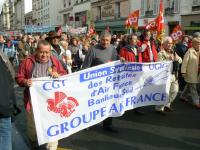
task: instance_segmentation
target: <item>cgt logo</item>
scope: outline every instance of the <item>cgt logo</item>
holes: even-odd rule
[[[182,31],[178,31],[173,33],[172,32],[171,36],[174,41],[178,40],[179,38],[183,36],[183,32]]]
[[[130,24],[136,23],[138,19],[136,18],[138,17],[131,17],[133,18],[129,18],[128,20]]]
[[[47,107],[48,111],[51,111],[55,113],[59,113],[61,117],[68,117],[75,111],[75,107],[77,107],[79,105],[77,100],[75,98],[71,97],[67,97],[67,95],[65,93],[61,92],[57,92],[53,93],[55,94],[55,99],[48,99],[47,101],[48,105]]]

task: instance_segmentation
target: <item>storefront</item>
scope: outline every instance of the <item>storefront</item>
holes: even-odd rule
[[[107,30],[105,29],[109,28],[110,32],[114,34],[125,33],[127,33],[128,32],[124,25],[125,19],[125,18],[117,20],[113,20],[97,21],[95,23],[95,29],[97,32],[101,32]]]
[[[106,30],[107,28],[113,34],[126,33],[127,31],[127,29],[125,27],[125,20],[128,16],[130,12],[129,7],[129,1],[127,0],[119,0],[117,1],[113,0],[107,1],[109,0],[105,0],[103,1],[98,1],[91,3],[91,8],[92,22],[94,23],[95,27],[95,29],[98,33]]]

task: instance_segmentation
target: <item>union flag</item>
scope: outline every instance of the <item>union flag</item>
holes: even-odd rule
[[[146,25],[145,29],[151,31],[156,31],[157,29],[157,18],[151,21]]]
[[[139,13],[139,10],[135,10],[137,11],[132,12],[128,17],[125,22],[125,27],[128,28],[133,28],[137,30],[138,28]]]
[[[157,39],[160,41],[162,41],[164,36],[165,31],[164,18],[163,13],[164,11],[163,0],[160,0],[159,13],[159,14],[156,20],[157,22],[157,29],[158,35]]]
[[[184,31],[183,31],[181,26],[178,24],[179,25],[175,26],[172,32],[171,36],[174,42],[176,42],[182,39],[183,35],[184,35]]]

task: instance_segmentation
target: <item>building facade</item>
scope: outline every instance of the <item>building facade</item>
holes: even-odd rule
[[[143,30],[147,23],[148,23],[154,19],[158,16],[159,6],[160,0],[32,0],[32,12],[26,15],[25,18],[24,0],[6,0],[3,6],[2,12],[0,15],[0,31],[11,30],[17,30],[24,31],[25,25],[33,25],[39,27],[48,27],[53,29],[58,26],[63,26],[67,25],[75,28],[79,27],[88,26],[93,23],[97,32],[103,31],[109,28],[112,33],[125,33],[129,31],[125,29],[124,23],[126,19],[130,13],[136,10],[140,10],[139,26],[139,30]],[[164,4],[164,17],[165,23],[166,35],[169,35],[177,24],[181,24],[186,33],[192,33],[196,31],[200,31],[200,0],[163,0]]]
[[[149,22],[153,20],[157,17],[159,12],[159,8],[160,0],[132,0],[130,5],[131,7],[131,11],[133,11],[139,8],[140,10],[139,29],[144,29],[144,28]],[[181,0],[163,0],[164,6],[164,13],[165,31],[166,35],[169,35],[177,24],[181,24],[180,7]],[[138,5],[135,5],[136,4]]]
[[[184,0],[163,0],[164,4],[164,11],[165,31],[166,35],[170,35],[174,27],[178,24],[182,25],[183,29],[186,33],[191,34],[196,31],[200,31],[200,0],[190,0],[192,1]],[[132,11],[136,10],[140,7],[140,12],[139,27],[140,29],[145,27],[147,23],[151,21],[157,17],[158,16],[159,6],[160,0],[131,0],[130,3],[130,10]]]
[[[48,26],[55,27],[63,24],[63,20],[61,15],[59,13],[60,8],[62,5],[63,0],[33,0],[32,2],[33,20],[33,25],[44,26]]]
[[[15,30],[15,12],[14,1],[9,1],[9,7],[10,21],[10,30]]]
[[[27,26],[29,26],[33,24],[33,12],[31,11],[25,14],[25,26],[29,25]]]
[[[15,14],[14,21],[15,27],[14,25],[15,30],[24,31],[25,27],[25,13],[24,4],[24,0],[14,0]]]
[[[9,7],[9,3],[7,0],[3,5],[1,15],[1,26],[0,30],[3,31],[10,30],[10,20]]]
[[[90,24],[91,18],[91,13],[90,8],[91,10],[91,4],[90,0],[63,0],[63,8],[58,12],[62,15],[63,21],[63,25],[66,25],[74,27],[74,28],[81,27],[85,26]]]
[[[63,5],[62,3],[61,8],[59,12],[62,16],[63,20],[63,25],[74,26],[74,20],[73,7],[75,3],[75,0],[63,0]]]
[[[126,31],[126,30],[124,26],[125,19],[126,19],[130,12],[130,1],[128,0],[91,0],[91,6],[92,22],[94,23],[96,31],[99,32],[103,31],[107,28],[109,28],[111,33],[118,33],[122,32],[125,33]]]
[[[181,7],[182,8],[181,11],[181,26],[182,24],[184,31],[185,29],[186,34],[191,34],[197,31],[199,32],[200,30],[200,0],[193,0],[189,1],[185,0],[182,0]]]
[[[74,20],[74,24],[75,28],[78,27],[82,27],[90,24],[90,14],[91,16],[90,12],[91,6],[90,0],[77,0],[73,7]]]

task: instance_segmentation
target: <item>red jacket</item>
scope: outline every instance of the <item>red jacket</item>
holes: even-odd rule
[[[122,48],[119,53],[119,56],[124,58],[126,61],[131,62],[142,62],[142,57],[141,53],[138,52],[138,58],[136,59],[135,53],[132,51],[126,46]]]
[[[26,87],[24,91],[24,104],[27,111],[29,111],[31,109],[30,98],[29,88],[25,86],[26,80],[31,78],[32,76],[33,66],[35,62],[36,58],[35,55],[33,55],[27,58],[23,61],[22,62],[19,67],[18,71],[15,78],[18,85],[22,87]],[[50,58],[52,62],[52,69],[54,72],[58,72],[61,76],[62,75],[66,74],[66,72],[63,68],[61,64],[57,58],[53,56],[50,57]]]
[[[147,47],[142,53],[142,61],[145,62],[151,62],[150,59],[150,47],[148,45],[148,41],[143,41],[142,45],[143,44],[146,44],[147,46]],[[151,47],[153,55],[153,60],[154,62],[158,61],[158,54],[156,48],[156,47],[153,41],[149,42],[151,43]]]

